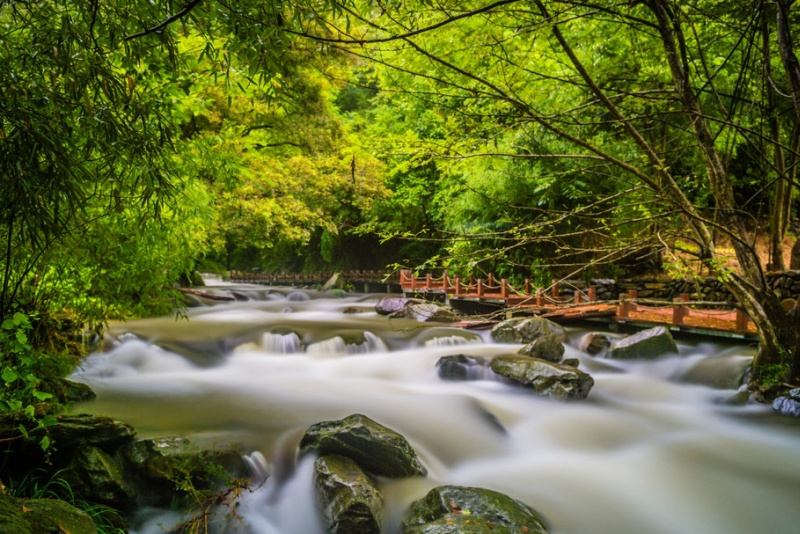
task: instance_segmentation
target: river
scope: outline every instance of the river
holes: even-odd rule
[[[314,509],[308,461],[295,466],[295,450],[302,433],[313,423],[361,413],[407,436],[429,471],[428,477],[382,482],[386,505],[385,533],[398,533],[403,511],[432,487],[446,483],[496,489],[536,508],[554,534],[715,534],[794,533],[800,526],[800,423],[774,415],[768,406],[725,404],[737,391],[703,385],[726,375],[754,354],[752,347],[679,340],[680,355],[649,362],[621,362],[589,356],[575,348],[581,331],[571,330],[565,357],[579,358],[580,368],[592,374],[596,384],[585,402],[557,402],[486,377],[471,381],[444,381],[437,376],[436,363],[443,355],[460,354],[490,356],[517,351],[519,346],[493,344],[486,333],[384,318],[374,312],[375,296],[336,297],[311,291],[219,284],[206,290],[236,297],[236,302],[200,302],[186,311],[187,318],[156,318],[111,325],[116,342],[89,356],[72,378],[89,383],[98,399],[75,407],[79,411],[110,416],[131,423],[142,437],[185,436],[204,444],[237,443],[254,453],[248,458],[258,464],[259,452],[270,462],[273,475],[257,490],[244,496],[239,510],[244,520],[238,531],[256,534],[314,534],[321,531]],[[172,519],[168,512],[144,510],[138,517],[134,533],[160,532]]]

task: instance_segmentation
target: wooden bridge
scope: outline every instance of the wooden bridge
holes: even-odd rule
[[[463,280],[446,272],[440,277],[433,277],[430,273],[418,278],[409,270],[399,271],[399,281],[404,293],[429,298],[439,296],[448,300],[454,308],[463,308],[466,303],[484,304],[509,313],[527,313],[564,321],[599,318],[609,323],[648,327],[656,325],[667,325],[671,330],[744,339],[756,338],[756,326],[744,312],[738,309],[723,308],[724,303],[704,302],[691,302],[689,294],[682,294],[671,302],[640,300],[636,290],[629,291],[613,301],[598,301],[596,287],[589,287],[584,291],[576,290],[573,296],[566,298],[560,295],[558,284],[554,283],[548,290],[533,287],[530,281],[526,280],[523,288],[515,288],[505,279],[496,279],[490,274],[486,280],[471,278]]]

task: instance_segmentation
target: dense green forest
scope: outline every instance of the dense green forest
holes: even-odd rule
[[[798,316],[794,309],[787,313],[765,279],[765,269],[783,270],[783,246],[792,218],[800,133],[800,69],[795,48],[799,17],[788,0],[774,2],[477,0],[457,1],[215,0],[47,1],[0,1],[0,228],[2,283],[0,314],[6,409],[28,407],[47,396],[38,377],[68,366],[42,354],[79,352],[81,326],[99,329],[107,319],[165,313],[174,307],[173,285],[193,270],[305,271],[400,266],[448,268],[466,275],[490,272],[516,280],[608,276],[658,269],[676,276],[710,275],[721,279],[760,328],[760,347],[753,383],[765,386],[795,382],[800,375]],[[756,235],[768,238],[767,258],[757,255]]]

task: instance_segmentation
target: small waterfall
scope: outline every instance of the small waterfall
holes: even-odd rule
[[[338,336],[322,341],[311,344],[307,348],[307,354],[312,355],[327,356],[347,354],[352,355],[386,351],[388,346],[376,335],[367,331],[358,335]]]
[[[482,342],[481,340],[476,338],[472,339],[457,335],[451,335],[453,336],[436,337],[428,340],[424,343],[426,347],[461,346],[459,345],[478,344]]]
[[[262,345],[265,351],[269,353],[280,354],[292,354],[302,352],[302,345],[301,340],[296,332],[282,333],[270,333],[263,334],[262,341]]]

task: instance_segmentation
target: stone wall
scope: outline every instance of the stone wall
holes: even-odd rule
[[[688,294],[691,301],[718,302],[722,304],[734,304],[735,300],[719,281],[713,278],[702,278],[694,280],[677,280],[666,277],[624,280],[596,279],[588,282],[577,280],[563,280],[558,283],[558,294],[563,297],[573,297],[576,289],[585,293],[588,287],[596,287],[598,300],[617,300],[620,294],[625,294],[631,290],[637,290],[639,299],[667,301],[671,302],[682,294]],[[797,299],[800,294],[800,270],[766,274],[769,283],[781,299]]]

